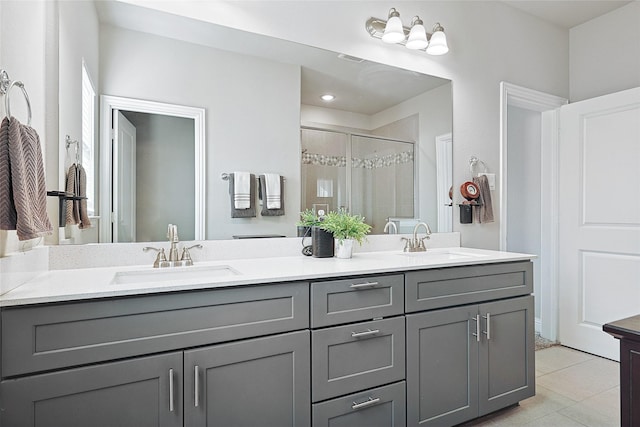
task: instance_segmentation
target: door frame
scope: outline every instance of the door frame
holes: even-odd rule
[[[568,103],[567,99],[519,86],[503,81],[500,85],[500,207],[500,250],[507,250],[507,216],[508,202],[507,198],[508,106],[514,106],[527,110],[542,113],[541,164],[541,212],[541,242],[540,270],[541,295],[536,296],[540,303],[540,318],[536,320],[536,331],[546,338],[556,341],[558,331],[558,228],[557,224],[558,212],[558,182],[559,110],[561,106]]]
[[[100,204],[100,216],[99,243],[112,242],[112,214],[113,210],[112,201],[112,169],[113,165],[111,156],[113,135],[112,130],[112,119],[114,110],[121,110],[186,118],[194,120],[194,167],[195,181],[194,185],[195,197],[194,213],[195,217],[195,240],[205,240],[205,186],[206,182],[205,155],[205,109],[201,108],[107,95],[100,95],[100,192],[99,196]]]
[[[136,128],[124,115],[120,110],[116,110],[113,119],[112,125],[114,129],[114,135],[120,135],[120,131],[126,128],[133,133],[133,142],[124,153],[124,146],[120,140],[117,145],[114,140],[112,147],[112,154],[111,159],[113,163],[112,184],[112,205],[114,200],[118,202],[111,208],[114,215],[112,218],[116,220],[112,225],[111,242],[122,242],[124,236],[120,236],[120,228],[117,222],[123,218],[121,210],[122,208],[120,201],[123,194],[129,193],[127,198],[128,202],[132,204],[132,209],[127,211],[131,211],[131,215],[127,214],[127,221],[131,220],[131,235],[126,237],[132,239],[124,241],[135,241],[136,231],[136,220],[135,222],[137,200],[136,202],[136,172],[135,168],[136,162]],[[131,156],[132,160],[130,164],[132,170],[130,171],[132,176],[122,177],[120,173],[124,171],[124,167],[119,160],[125,156]],[[127,191],[120,192],[122,185],[121,181],[127,181]],[[123,149],[123,155],[120,154],[120,149]]]

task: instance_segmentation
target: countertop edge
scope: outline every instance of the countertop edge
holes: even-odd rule
[[[372,258],[368,261],[374,262],[382,256],[388,256],[388,253],[380,252],[361,253],[354,255],[353,260],[339,260],[335,258],[313,259],[315,263],[327,263],[325,271],[296,271],[289,274],[280,272],[277,276],[272,275],[246,274],[236,278],[200,283],[171,285],[143,284],[139,286],[134,285],[127,289],[118,286],[108,287],[98,291],[88,289],[83,293],[81,287],[74,291],[61,292],[57,294],[50,292],[43,292],[44,285],[27,283],[0,297],[0,308],[9,308],[30,305],[73,302],[111,298],[140,296],[188,291],[207,290],[244,286],[304,281],[315,279],[321,280],[349,276],[362,276],[374,274],[402,273],[410,271],[489,264],[528,261],[535,257],[535,255],[482,250],[473,250],[464,248],[464,250],[488,254],[486,258],[475,258],[458,261],[446,261],[412,265],[400,264],[400,258],[397,265],[357,267],[356,262],[365,258]],[[289,259],[299,262],[308,262],[298,257],[275,257],[272,262],[285,262]],[[255,260],[244,259],[227,262],[222,261],[217,264],[250,263]],[[263,258],[262,262],[269,261]]]

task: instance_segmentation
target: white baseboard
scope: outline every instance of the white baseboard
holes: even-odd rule
[[[534,325],[535,333],[540,334],[541,332],[542,327],[542,323],[540,318],[535,318],[534,322],[535,326]]]

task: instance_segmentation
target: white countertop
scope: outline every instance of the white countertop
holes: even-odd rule
[[[155,269],[148,265],[52,270],[44,272],[0,297],[0,307],[100,298],[137,295],[165,292],[215,288],[357,275],[396,272],[445,267],[516,261],[533,259],[534,255],[456,247],[435,249],[417,253],[405,253],[397,251],[386,251],[355,253],[352,259],[322,258],[299,256],[228,260],[213,262],[197,262],[191,267],[180,267],[168,269]],[[131,283],[114,283],[118,279]]]

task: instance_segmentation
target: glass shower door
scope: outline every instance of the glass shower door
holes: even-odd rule
[[[301,201],[303,210],[312,208],[316,213],[320,210],[327,212],[344,208],[349,209],[348,176],[347,170],[348,146],[348,136],[343,133],[311,129],[301,129],[302,157],[302,171],[301,175],[302,187]]]
[[[388,218],[393,217],[413,218],[415,210],[414,173],[414,144],[412,143],[367,136],[351,135],[351,202],[352,212],[362,215],[366,218],[366,222],[373,227],[372,234],[382,234]]]

